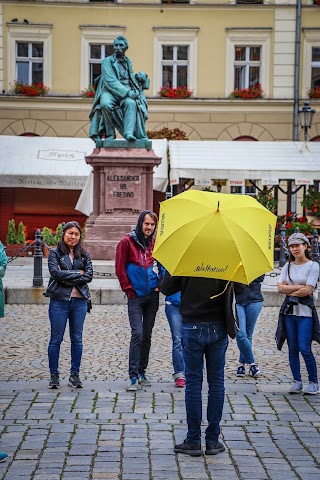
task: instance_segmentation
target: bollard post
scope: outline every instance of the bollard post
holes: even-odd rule
[[[318,263],[320,263],[319,246],[318,236],[318,232],[317,229],[314,229],[313,233],[312,244],[311,252],[312,260]]]
[[[34,268],[33,287],[42,287],[43,285],[42,268],[42,260],[43,256],[42,249],[42,237],[40,229],[37,229],[36,232],[35,236],[34,257]]]
[[[280,244],[279,263],[279,267],[283,267],[285,265],[286,261],[286,229],[284,224],[283,223],[280,229]]]

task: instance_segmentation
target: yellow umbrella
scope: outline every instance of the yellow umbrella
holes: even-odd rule
[[[248,284],[262,274],[273,269],[274,253],[274,233],[276,217],[251,196],[189,190],[161,203],[158,228],[153,255],[168,271],[171,275],[178,276],[204,277],[235,281],[241,283]]]

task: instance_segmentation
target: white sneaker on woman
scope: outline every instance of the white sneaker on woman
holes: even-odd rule
[[[309,382],[309,384],[305,389],[303,393],[306,395],[317,395],[315,394],[319,393],[319,383]]]

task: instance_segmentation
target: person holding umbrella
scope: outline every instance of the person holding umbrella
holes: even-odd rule
[[[209,388],[207,412],[208,426],[206,430],[206,455],[215,455],[225,450],[224,445],[219,442],[220,426],[224,402],[224,377],[225,357],[228,344],[228,337],[226,323],[226,308],[225,293],[227,285],[226,281],[211,278],[171,277],[167,271],[161,285],[161,292],[168,296],[181,291],[181,297],[180,312],[182,316],[182,343],[185,368],[186,385],[185,398],[188,430],[186,439],[180,444],[175,445],[174,451],[192,456],[198,456],[202,455],[201,444],[202,398],[203,368],[205,358]]]

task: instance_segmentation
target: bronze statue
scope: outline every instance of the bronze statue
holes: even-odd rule
[[[115,127],[127,141],[132,142],[138,139],[148,140],[145,127],[145,122],[148,118],[148,112],[146,99],[143,90],[148,89],[150,82],[148,76],[144,72],[140,72],[134,75],[130,59],[124,54],[128,48],[128,42],[124,36],[118,36],[114,42],[114,53],[103,60],[101,66],[101,76],[97,78],[97,86],[92,109],[90,115],[90,127],[89,134],[92,139],[96,141],[101,139],[101,136],[105,136],[106,141],[115,140]]]

